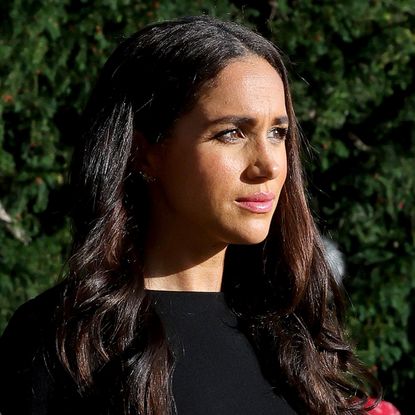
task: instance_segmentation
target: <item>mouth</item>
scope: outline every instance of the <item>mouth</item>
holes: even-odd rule
[[[254,213],[266,213],[272,210],[275,196],[272,192],[261,192],[253,194],[247,197],[243,197],[236,199],[237,205],[244,209],[248,210]]]

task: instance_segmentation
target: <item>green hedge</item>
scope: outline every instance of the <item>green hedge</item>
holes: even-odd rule
[[[309,166],[311,180],[309,188],[313,196],[313,206],[322,228],[336,240],[345,254],[348,267],[346,283],[351,299],[350,327],[359,348],[361,357],[379,373],[387,392],[404,407],[408,404],[410,391],[414,390],[415,364],[414,342],[415,314],[415,155],[415,18],[413,1],[388,2],[384,1],[363,2],[357,0],[345,2],[322,2],[320,7],[313,6],[311,1],[298,1],[295,7],[289,7],[281,0],[275,12],[276,18],[269,24],[269,34],[291,58],[297,112],[306,136],[311,141],[314,157]]]
[[[67,255],[70,238],[68,222],[65,218],[66,197],[65,178],[76,133],[75,125],[79,122],[79,116],[100,69],[112,50],[122,37],[137,30],[151,21],[189,13],[196,14],[201,12],[236,17],[236,9],[224,1],[202,9],[198,1],[183,1],[176,5],[166,0],[161,6],[158,2],[125,0],[87,1],[69,1],[53,0],[41,1],[2,1],[0,8],[1,23],[0,52],[0,238],[0,331],[17,305],[51,285],[61,273],[63,262]]]
[[[80,113],[99,69],[119,39],[151,21],[189,14],[207,13],[257,26],[261,32],[278,44],[291,60],[286,58],[292,77],[296,110],[305,135],[311,144],[311,155],[305,161],[309,175],[308,185],[312,206],[322,230],[337,241],[346,258],[348,267],[346,283],[351,298],[350,329],[363,359],[378,371],[390,397],[405,407],[415,376],[414,337],[410,338],[409,327],[415,323],[414,299],[415,289],[415,125],[415,21],[412,0],[393,2],[385,0],[336,2],[321,1],[317,8],[311,0],[264,2],[259,9],[242,6],[242,2],[185,0],[178,2],[162,1],[104,0],[96,3],[91,0],[27,2],[4,0],[0,6],[0,80],[0,331],[16,306],[52,284],[63,271],[70,237],[65,211],[67,193],[65,179]]]

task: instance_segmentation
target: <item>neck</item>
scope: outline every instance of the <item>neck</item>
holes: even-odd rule
[[[219,244],[206,244],[207,239],[196,235],[190,235],[185,230],[181,231],[177,228],[173,230],[167,230],[155,225],[147,239],[145,252],[144,283],[146,289],[155,290],[180,291],[196,291],[217,292],[221,290],[225,254],[227,245],[223,243]]]
[[[221,289],[223,264],[223,258],[213,257],[206,261],[190,268],[174,273],[163,272],[163,273],[154,275],[153,273],[146,274],[145,281],[145,288],[152,290],[181,291],[192,291],[215,292],[219,292]]]

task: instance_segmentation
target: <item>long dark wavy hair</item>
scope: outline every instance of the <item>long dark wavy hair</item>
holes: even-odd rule
[[[356,358],[344,337],[342,325],[343,305],[341,290],[327,265],[321,240],[309,210],[304,191],[299,152],[300,138],[291,99],[286,70],[278,50],[272,43],[245,27],[205,16],[199,16],[158,23],[146,27],[122,42],[107,61],[85,110],[81,137],[75,149],[71,171],[71,183],[76,203],[72,211],[74,239],[65,286],[64,303],[59,317],[56,341],[59,359],[73,378],[80,393],[89,396],[100,393],[105,397],[109,413],[170,414],[174,405],[171,388],[174,356],[168,344],[163,326],[144,287],[143,264],[143,248],[148,212],[146,184],[138,174],[136,160],[140,153],[133,135],[139,132],[152,146],[166,138],[177,119],[197,101],[199,91],[232,61],[251,55],[262,57],[276,69],[284,84],[286,107],[290,125],[286,142],[288,173],[267,238],[261,244],[246,246],[230,245],[226,252],[223,285],[226,300],[238,317],[240,327],[253,345],[266,377],[278,394],[282,394],[302,414],[363,414],[367,390],[373,379]]]

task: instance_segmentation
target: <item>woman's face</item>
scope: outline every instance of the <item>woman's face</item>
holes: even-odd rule
[[[180,235],[195,243],[203,241],[212,245],[243,244],[254,244],[263,241],[268,233],[270,225],[287,172],[285,134],[288,127],[283,82],[275,70],[265,59],[254,56],[250,56],[232,62],[221,71],[211,85],[203,88],[200,97],[191,111],[182,116],[176,123],[171,134],[160,146],[153,149],[151,174],[157,178],[151,189],[153,223],[159,223],[164,232]]]

